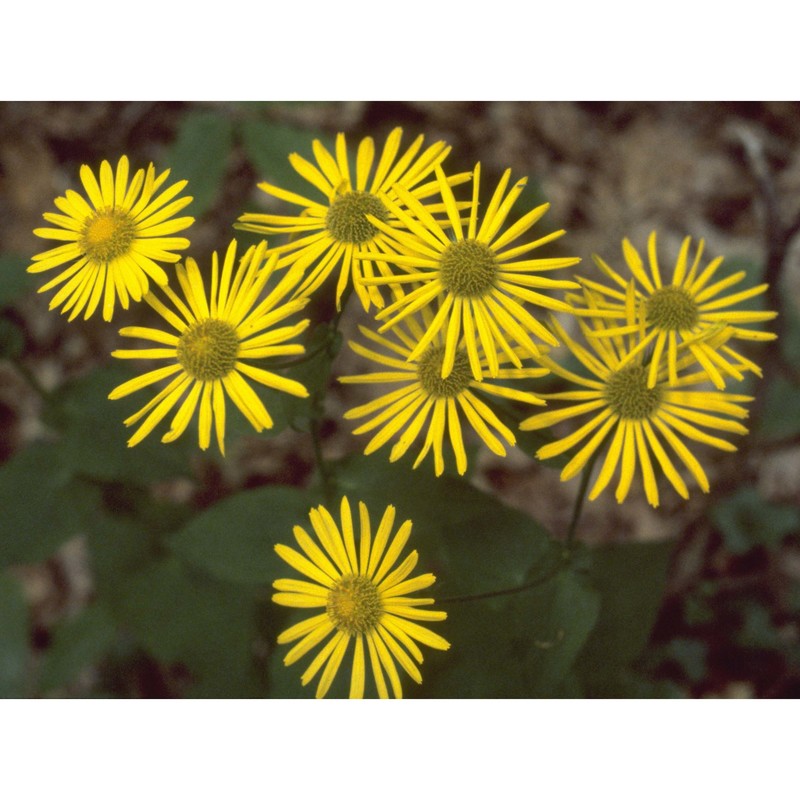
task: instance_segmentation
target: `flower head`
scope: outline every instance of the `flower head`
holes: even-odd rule
[[[370,136],[359,143],[354,173],[351,169],[344,133],[337,134],[334,157],[318,139],[312,142],[316,165],[294,153],[288,157],[294,169],[322,195],[322,199],[310,199],[264,182],[258,187],[267,194],[301,207],[301,213],[295,216],[254,213],[244,213],[235,227],[247,231],[291,234],[295,240],[274,249],[282,255],[281,266],[297,262],[307,267],[316,262],[298,288],[298,294],[309,294],[318,288],[336,268],[341,267],[336,291],[337,307],[352,275],[353,286],[366,310],[373,304],[380,308],[384,304],[379,290],[363,285],[362,278],[374,276],[376,267],[382,275],[391,271],[382,258],[384,235],[369,221],[368,215],[391,227],[399,223],[387,204],[388,198],[396,198],[395,186],[402,187],[418,200],[435,193],[437,186],[421,183],[451,151],[443,141],[436,142],[420,153],[424,139],[421,134],[398,159],[403,129],[395,128],[389,135],[374,172],[375,144]],[[356,248],[364,251],[363,259],[354,260]],[[457,176],[455,180],[465,180],[465,176]]]
[[[272,427],[273,422],[267,410],[245,377],[269,387],[299,397],[309,396],[306,388],[298,382],[249,364],[248,360],[303,353],[305,348],[299,343],[287,344],[308,326],[308,320],[284,327],[274,327],[307,304],[305,299],[285,300],[302,276],[298,270],[290,270],[260,303],[259,296],[276,267],[278,258],[274,255],[264,264],[266,242],[249,248],[234,272],[237,243],[234,239],[228,247],[221,272],[216,251],[212,259],[211,291],[208,299],[198,264],[191,258],[177,268],[177,277],[186,302],[168,286],[162,288],[174,307],[175,312],[150,292],[144,300],[158,312],[175,332],[166,331],[159,328],[127,327],[120,330],[122,336],[139,338],[163,345],[159,348],[114,351],[112,355],[118,358],[166,359],[167,365],[121,384],[109,394],[109,399],[117,399],[157,382],[172,378],[170,382],[141,409],[124,422],[129,426],[145,419],[127,444],[135,446],[181,401],[168,432],[162,436],[162,442],[173,442],[185,431],[199,403],[199,445],[203,450],[209,447],[213,420],[220,451],[224,454],[226,394],[257,431]]]
[[[410,535],[412,523],[406,520],[392,536],[396,509],[391,505],[386,508],[373,540],[368,510],[363,502],[359,503],[360,540],[356,543],[350,504],[346,497],[341,500],[340,526],[324,506],[311,510],[309,518],[318,543],[300,526],[294,526],[294,537],[302,552],[278,543],[275,548],[280,557],[309,580],[281,579],[272,583],[277,592],[272,599],[280,605],[298,608],[320,608],[322,612],[288,628],[278,638],[279,645],[299,640],[283,659],[289,667],[325,639],[329,639],[302,675],[302,685],[308,684],[324,666],[315,696],[322,698],[328,692],[352,639],[354,643],[350,698],[364,697],[366,669],[365,643],[379,697],[389,698],[384,672],[397,699],[403,696],[396,662],[418,684],[422,678],[415,662],[422,663],[423,656],[416,642],[441,650],[449,649],[449,642],[417,623],[446,620],[446,613],[419,608],[434,603],[433,599],[408,596],[433,585],[436,577],[429,573],[409,578],[418,561],[418,554],[414,550],[395,568]]]
[[[566,233],[563,229],[526,243],[510,247],[544,215],[550,204],[542,204],[501,232],[514,203],[526,184],[526,179],[518,180],[507,194],[511,171],[505,171],[479,224],[478,205],[480,163],[473,172],[473,197],[467,231],[463,229],[454,195],[440,166],[435,170],[454,237],[448,236],[442,225],[430,216],[416,199],[401,187],[396,189],[407,210],[388,200],[387,207],[411,232],[391,228],[377,218],[369,219],[392,243],[393,251],[384,253],[381,258],[402,268],[401,274],[364,279],[364,284],[398,286],[410,283],[415,286],[377,314],[375,319],[386,320],[379,331],[384,332],[418,309],[430,305],[437,308],[431,326],[412,351],[412,358],[419,358],[440,330],[445,332],[445,352],[440,376],[447,378],[454,369],[456,354],[462,331],[473,378],[481,380],[486,371],[495,378],[500,368],[498,353],[504,353],[515,366],[522,366],[514,344],[532,357],[540,352],[533,336],[551,345],[558,344],[550,332],[524,307],[523,302],[554,310],[571,311],[569,304],[542,293],[543,289],[579,288],[575,282],[545,278],[536,273],[578,264],[580,258],[518,258]],[[478,341],[486,357],[486,365],[481,364]]]
[[[655,385],[647,383],[650,370],[645,356],[647,339],[641,327],[632,334],[594,337],[583,320],[579,323],[592,351],[575,342],[556,321],[551,320],[555,330],[571,352],[591,375],[573,373],[546,355],[538,359],[554,373],[577,385],[578,389],[542,395],[548,399],[568,402],[563,408],[534,415],[521,423],[521,430],[538,430],[574,418],[590,415],[588,420],[572,433],[537,450],[537,458],[548,459],[580,446],[561,473],[561,480],[568,480],[589,466],[609,438],[610,442],[589,498],[594,499],[604,490],[621,463],[616,499],[621,503],[627,496],[638,464],[648,502],[655,507],[660,502],[652,455],[680,497],[688,498],[686,484],[670,458],[670,450],[689,471],[704,492],[709,491],[709,481],[702,467],[683,439],[701,443],[727,451],[736,451],[733,444],[702,429],[742,435],[748,431],[738,420],[749,416],[742,404],[751,401],[752,397],[701,388],[707,379],[704,370],[697,370],[695,357],[684,344],[679,347],[674,368],[678,378],[672,383],[668,382],[668,367],[664,362],[657,371]],[[731,334],[723,329],[708,340],[711,345],[721,346]],[[595,320],[595,330],[605,334],[605,321]],[[633,326],[633,311],[626,322]]]
[[[690,267],[689,260],[691,237],[684,238],[669,284],[664,282],[657,254],[656,233],[652,232],[648,239],[649,276],[639,253],[627,238],[622,243],[623,254],[631,275],[623,277],[596,254],[594,260],[603,273],[615,283],[617,288],[610,288],[589,280],[582,280],[596,301],[593,307],[577,312],[616,321],[616,327],[610,325],[594,335],[613,335],[634,331],[639,323],[635,321],[617,330],[627,317],[626,304],[627,285],[630,280],[634,281],[636,302],[641,306],[645,321],[647,343],[653,342],[653,355],[648,372],[648,386],[652,388],[656,383],[658,372],[665,362],[670,386],[676,383],[679,345],[685,344],[717,389],[725,389],[725,375],[742,381],[744,370],[761,375],[759,367],[734,350],[730,342],[715,347],[713,334],[722,326],[730,326],[730,340],[766,341],[776,338],[774,334],[741,326],[775,319],[777,311],[735,310],[735,306],[766,291],[768,284],[762,284],[730,294],[725,291],[745,280],[746,272],[742,270],[715,282],[713,277],[724,259],[719,257],[700,270],[704,241],[700,240]]]
[[[422,309],[422,324],[413,316],[406,317],[403,324],[393,327],[390,339],[362,326],[360,332],[379,347],[376,351],[355,342],[348,343],[355,352],[389,370],[338,378],[344,383],[400,385],[367,404],[348,410],[345,419],[372,417],[355,429],[354,434],[375,432],[365,448],[365,454],[372,454],[396,435],[400,435],[389,456],[391,463],[401,458],[425,428],[424,444],[414,464],[415,469],[432,449],[436,476],[443,474],[445,435],[449,438],[458,472],[464,474],[468,466],[461,425],[466,421],[491,451],[500,456],[507,454],[502,440],[512,447],[516,441],[513,433],[481,398],[481,394],[505,398],[533,405],[545,404],[536,394],[502,385],[501,381],[540,377],[549,371],[543,367],[509,368],[506,357],[501,354],[497,380],[476,381],[471,373],[467,351],[462,341],[456,352],[453,368],[445,379],[441,377],[441,367],[446,351],[443,334],[440,330],[420,355],[414,355],[416,344],[430,324],[432,315],[428,309]],[[485,370],[488,362],[482,356],[480,363]]]
[[[53,201],[62,214],[44,213],[44,219],[57,227],[34,229],[37,236],[66,243],[35,256],[28,272],[37,273],[59,268],[59,273],[38,290],[43,293],[63,283],[50,302],[50,309],[61,306],[71,321],[83,311],[85,320],[90,318],[103,298],[102,314],[106,321],[112,320],[117,296],[123,308],[127,309],[131,298],[138,303],[147,294],[150,278],[163,287],[169,278],[158,262],[175,263],[180,257],[172,251],[188,248],[190,240],[172,236],[193,224],[193,217],[172,218],[193,199],[187,196],[175,199],[188,183],[184,179],[158,193],[169,175],[169,169],[156,176],[154,165],[137,171],[129,183],[129,164],[127,156],[121,156],[115,174],[108,161],[102,161],[99,172],[99,182],[88,165],[81,166],[80,175],[88,200],[72,189]]]

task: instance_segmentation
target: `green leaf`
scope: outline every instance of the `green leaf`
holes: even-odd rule
[[[5,316],[0,316],[0,358],[5,358],[16,360],[22,354],[25,344],[25,336],[21,326]]]
[[[558,697],[571,694],[566,685],[567,677],[597,618],[599,601],[582,577],[566,569],[543,585],[521,592],[503,600],[466,602],[446,607],[449,619],[435,629],[451,642],[451,650],[436,656],[438,672],[431,669],[427,655],[424,691],[428,696],[454,698],[525,698]]]
[[[201,110],[188,112],[181,121],[176,140],[173,144],[167,159],[174,180],[186,179],[189,183],[186,192],[194,198],[187,212],[199,217],[213,206],[220,192],[233,144],[233,127],[231,119],[226,115],[214,111]]]
[[[619,675],[641,654],[647,643],[661,605],[672,546],[672,541],[652,543],[630,543],[606,546],[592,550],[591,583],[600,596],[600,613],[597,623],[579,658],[577,668],[585,685],[594,696],[608,696]]]
[[[680,666],[690,683],[698,683],[705,677],[707,667],[708,645],[696,639],[682,638],[671,639],[666,645],[648,650],[646,660],[648,665],[654,667],[659,666],[666,662],[673,662]]]
[[[129,370],[115,364],[96,370],[67,385],[52,398],[56,411],[51,420],[52,424],[63,432],[59,447],[62,461],[75,471],[101,480],[128,482],[132,484],[147,485],[156,481],[189,473],[190,452],[198,451],[191,427],[177,442],[167,445],[160,443],[160,434],[156,430],[132,449],[126,445],[135,428],[126,428],[122,421],[147,403],[157,390],[148,389],[117,400],[109,400],[108,395],[112,389],[135,375]]]
[[[177,557],[169,557],[146,568],[132,579],[114,610],[120,621],[154,657],[167,664],[180,663],[186,666],[192,675],[192,684],[189,694],[194,697],[247,697],[261,695],[262,689],[258,682],[252,659],[252,644],[255,637],[255,604],[250,592],[221,583],[186,566]]]
[[[329,137],[324,137],[316,133],[275,122],[254,119],[244,121],[241,126],[242,141],[248,157],[259,174],[259,179],[267,181],[281,188],[296,192],[303,196],[309,196],[315,200],[321,200],[321,194],[294,170],[289,161],[289,155],[294,152],[298,152],[306,158],[314,161],[311,151],[312,139],[319,138],[330,151],[334,147]]]
[[[31,261],[18,255],[6,254],[0,256],[0,308],[12,305],[20,297],[32,290],[34,282],[31,274],[25,270]]]
[[[308,492],[284,486],[270,486],[238,493],[221,501],[195,517],[168,541],[171,549],[190,564],[200,567],[214,577],[235,583],[269,585],[287,570],[291,571],[274,553],[275,543],[293,543],[292,530],[295,525],[308,526],[308,512],[319,500]]]
[[[114,643],[116,635],[116,626],[108,610],[103,605],[93,605],[83,611],[77,616],[63,623],[56,628],[52,643],[43,656],[39,676],[39,685],[42,693],[48,693],[65,686],[74,680],[84,668],[98,662]]]
[[[96,500],[94,492],[87,486],[72,478],[70,469],[63,463],[59,446],[51,444],[35,443],[18,453],[8,462],[0,467],[0,506],[3,510],[3,532],[0,538],[0,568],[13,564],[36,562],[49,557],[66,541],[85,530],[84,522]]]
[[[732,495],[717,503],[711,510],[711,517],[717,527],[722,532],[726,547],[731,552],[737,554],[746,552],[754,547],[761,545],[770,548],[776,547],[784,537],[800,529],[800,510],[794,506],[772,504],[763,499],[753,487],[743,487]]]
[[[155,562],[163,553],[163,547],[160,543],[155,526],[143,520],[105,514],[96,514],[87,533],[87,540],[91,569],[98,596],[112,603],[126,591],[128,583],[134,575]]]
[[[429,464],[414,472],[406,459],[392,465],[379,457],[360,457],[341,463],[337,471],[339,491],[347,494],[352,504],[364,499],[376,524],[388,503],[397,507],[397,524],[408,518],[414,522],[409,546],[419,551],[421,571],[432,571],[438,578],[432,594],[449,618],[434,629],[453,644],[449,652],[426,651],[423,687],[409,687],[410,694],[440,697],[532,697],[561,696],[568,673],[595,622],[599,600],[583,578],[569,570],[552,573],[559,566],[562,550],[535,520],[507,506],[463,480],[451,477],[433,478]],[[457,598],[513,588],[546,575],[553,575],[540,586],[509,595],[485,599],[450,602],[449,597]]]
[[[0,574],[0,698],[21,698],[27,696],[26,683],[26,675],[29,659],[28,626],[28,612],[22,588],[17,580],[6,574]]]
[[[354,509],[360,499],[367,503],[372,519],[378,521],[389,504],[397,508],[397,525],[409,518],[414,523],[409,547],[419,550],[420,562],[437,575],[437,595],[471,594],[512,587],[523,582],[530,570],[545,562],[549,564],[552,553],[550,539],[544,529],[532,518],[503,504],[462,479],[446,476],[434,478],[431,463],[422,464],[418,470],[412,470],[408,458],[392,464],[379,455],[353,458],[341,463],[336,471],[339,491],[347,495]]]
[[[796,436],[800,433],[800,392],[796,385],[778,374],[761,390],[767,393],[757,421],[754,427],[754,433],[766,441],[773,441]]]
[[[297,359],[308,358],[293,366],[274,370],[281,377],[297,381],[303,385],[309,393],[309,397],[297,397],[281,391],[269,389],[258,389],[273,422],[273,426],[264,435],[276,435],[290,427],[296,430],[309,430],[309,420],[321,417],[323,412],[319,398],[324,399],[325,392],[330,376],[331,364],[338,351],[340,339],[332,337],[331,327],[325,323],[316,326],[303,343],[306,349],[306,356],[298,356]],[[265,365],[267,369],[271,369],[270,365]]]

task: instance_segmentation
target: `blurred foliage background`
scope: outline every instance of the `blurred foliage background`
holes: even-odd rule
[[[450,618],[437,629],[453,643],[449,653],[426,653],[423,686],[404,685],[412,697],[794,697],[800,696],[800,303],[800,253],[795,243],[800,217],[800,105],[791,103],[141,103],[53,103],[0,104],[0,697],[307,697],[314,693],[299,686],[300,667],[284,668],[274,639],[293,617],[270,602],[272,580],[288,574],[273,550],[322,498],[308,427],[317,424],[340,490],[379,513],[389,502],[414,523],[413,545],[438,580],[434,593]],[[136,372],[111,361],[118,328],[147,313],[135,307],[108,326],[98,318],[70,323],[48,307],[24,267],[46,244],[31,234],[57,195],[78,184],[78,167],[129,154],[134,169],[152,162],[189,181],[192,254],[201,264],[230,241],[238,214],[268,207],[259,179],[302,192],[305,186],[286,160],[291,151],[309,155],[313,138],[374,136],[379,146],[393,126],[453,144],[448,170],[468,170],[479,160],[490,184],[507,168],[531,178],[516,213],[549,200],[549,226],[568,229],[559,248],[584,260],[577,269],[592,273],[591,253],[618,264],[623,235],[642,246],[650,229],[673,257],[686,234],[706,239],[706,251],[772,285],[765,304],[779,311],[779,342],[753,350],[765,377],[747,388],[756,394],[750,430],[735,456],[702,451],[713,491],[683,500],[667,495],[656,511],[636,491],[619,507],[609,492],[586,506],[578,531],[581,551],[570,569],[556,570],[578,483],[561,484],[556,470],[531,458],[540,442],[528,434],[505,460],[475,449],[468,481],[388,462],[383,452],[365,459],[341,414],[358,392],[333,380],[349,369],[347,349],[301,366],[294,377],[328,387],[324,405],[275,395],[266,400],[277,426],[259,437],[230,415],[227,459],[199,451],[190,433],[166,447],[154,435],[129,451],[122,421],[141,401],[107,401],[109,390]],[[479,600],[452,599],[510,587],[553,573],[535,590]],[[363,318],[351,303],[342,325],[345,338]],[[346,694],[342,669],[333,694]]]

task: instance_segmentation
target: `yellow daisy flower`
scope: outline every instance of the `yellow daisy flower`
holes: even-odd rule
[[[172,251],[188,248],[190,240],[172,235],[189,227],[195,220],[191,217],[172,218],[193,200],[188,195],[175,199],[188,183],[184,179],[159,192],[171,171],[166,170],[157,176],[153,165],[137,171],[129,183],[129,164],[127,156],[121,156],[115,174],[108,161],[103,160],[99,172],[99,182],[88,165],[81,166],[80,175],[88,200],[72,189],[53,201],[62,214],[44,213],[43,218],[57,227],[34,229],[34,235],[67,243],[35,256],[27,271],[35,273],[61,268],[59,274],[38,290],[43,293],[63,283],[50,302],[50,309],[63,305],[61,313],[70,312],[69,321],[73,320],[83,311],[85,320],[92,315],[103,297],[102,317],[107,321],[112,320],[117,296],[124,310],[129,307],[130,298],[138,302],[148,293],[150,278],[163,287],[169,278],[158,262],[176,263],[180,257]]]
[[[420,184],[448,154],[452,149],[440,140],[420,153],[424,139],[421,134],[399,158],[402,129],[398,127],[389,134],[374,173],[375,146],[372,137],[363,138],[358,147],[354,175],[351,171],[344,133],[337,134],[334,157],[318,139],[312,145],[317,164],[313,164],[295,152],[288,157],[293,168],[323,196],[322,200],[310,199],[265,182],[257,185],[265,193],[303,208],[296,217],[261,213],[244,213],[235,228],[260,233],[290,234],[295,239],[274,249],[282,255],[281,266],[298,262],[307,267],[317,261],[296,291],[302,295],[314,292],[337,267],[341,267],[336,291],[337,307],[352,275],[353,286],[366,310],[373,304],[380,308],[384,303],[379,290],[363,286],[362,278],[374,276],[376,267],[381,274],[390,274],[390,269],[383,260],[382,254],[387,247],[384,236],[367,219],[367,215],[375,216],[390,227],[399,224],[387,205],[388,198],[396,198],[395,187],[400,186],[418,201],[437,192],[436,183]],[[353,254],[358,247],[363,250],[363,257],[356,262]],[[468,180],[468,174],[452,178],[453,183]],[[427,206],[435,212],[441,207]]]
[[[177,313],[150,292],[144,299],[176,332],[144,327],[127,327],[120,330],[120,335],[148,340],[163,345],[159,348],[113,351],[113,357],[129,359],[165,359],[169,364],[121,384],[109,394],[109,399],[117,399],[162,380],[173,379],[139,411],[124,421],[127,427],[145,419],[127,443],[131,447],[143,440],[177,403],[182,401],[162,442],[173,442],[185,431],[199,403],[199,447],[204,450],[209,447],[213,420],[219,449],[224,454],[226,394],[258,432],[273,426],[273,420],[245,377],[276,390],[300,397],[308,397],[307,389],[300,383],[246,363],[250,360],[305,353],[302,344],[286,344],[308,327],[308,320],[284,327],[274,327],[305,306],[308,299],[285,300],[302,276],[299,270],[290,270],[260,303],[259,296],[276,268],[278,257],[273,254],[264,266],[267,242],[249,248],[234,271],[237,244],[235,240],[228,246],[221,272],[217,252],[212,257],[211,291],[208,300],[200,271],[194,258],[177,267],[177,277],[185,302],[168,286],[162,287]]]
[[[444,471],[444,439],[447,431],[459,475],[467,470],[467,456],[463,441],[462,424],[464,419],[493,453],[505,457],[506,451],[501,439],[511,446],[515,444],[515,435],[478,395],[482,393],[534,405],[544,405],[544,401],[531,392],[512,388],[490,380],[476,381],[470,371],[468,351],[462,344],[457,348],[453,368],[446,379],[441,377],[441,366],[446,354],[443,332],[439,331],[420,355],[415,355],[416,345],[430,324],[432,315],[423,308],[423,326],[412,315],[404,319],[406,331],[399,325],[392,329],[393,340],[360,326],[361,333],[379,347],[380,352],[351,341],[349,345],[357,354],[390,369],[386,371],[338,378],[342,383],[365,384],[400,384],[398,388],[364,405],[352,409],[343,414],[346,419],[372,418],[353,431],[356,435],[377,430],[363,451],[368,455],[379,449],[396,434],[402,432],[388,458],[392,463],[402,457],[427,424],[424,444],[413,466],[417,467],[432,448],[436,476]],[[501,354],[495,377],[503,381],[540,377],[549,371],[543,367],[522,368],[505,366],[506,358]],[[487,359],[481,356],[480,368],[487,369]]]
[[[408,595],[430,587],[436,580],[431,572],[409,579],[418,561],[417,551],[413,551],[395,568],[411,533],[412,521],[405,521],[392,536],[396,509],[391,505],[386,508],[373,541],[368,510],[363,502],[359,503],[360,539],[356,544],[349,500],[343,497],[340,510],[340,527],[323,505],[309,512],[310,521],[319,544],[299,525],[293,531],[301,552],[280,543],[274,547],[280,557],[309,580],[279,579],[272,584],[278,593],[271,598],[276,604],[297,608],[321,608],[322,612],[290,627],[277,638],[280,645],[300,640],[283,659],[288,667],[330,636],[301,677],[302,685],[307,685],[325,665],[316,692],[316,698],[323,698],[329,690],[350,644],[354,639],[354,650],[349,698],[364,698],[366,671],[365,643],[379,697],[388,700],[387,675],[395,698],[402,698],[402,689],[396,663],[418,684],[423,679],[415,662],[422,663],[423,657],[416,641],[442,651],[451,647],[445,639],[416,623],[446,620],[446,612],[420,609],[435,602],[430,598],[413,598]]]
[[[692,263],[689,267],[690,236],[683,240],[670,283],[664,283],[657,256],[656,231],[650,234],[647,247],[650,275],[646,270],[641,256],[626,237],[622,243],[623,254],[635,284],[637,303],[643,304],[647,333],[647,343],[653,342],[653,354],[648,373],[648,387],[654,387],[663,361],[667,364],[669,384],[676,385],[679,345],[684,342],[717,389],[725,389],[725,375],[742,381],[744,371],[751,371],[760,376],[761,372],[756,364],[740,355],[728,343],[717,348],[707,336],[723,325],[730,325],[732,339],[765,341],[777,338],[774,334],[739,326],[771,320],[777,316],[777,312],[768,311],[734,310],[735,305],[766,292],[767,284],[762,284],[730,294],[724,292],[739,283],[747,276],[743,270],[717,281],[711,280],[724,259],[716,257],[705,268],[699,269],[705,241],[700,239]],[[618,320],[626,319],[626,294],[629,277],[623,277],[598,256],[593,255],[595,262],[603,273],[615,283],[618,288],[610,288],[582,278],[582,282],[597,297],[596,307],[578,313]],[[593,335],[613,335],[635,331],[638,321],[618,331],[611,327]]]
[[[661,363],[654,386],[648,386],[649,367],[645,356],[647,339],[641,326],[635,334],[595,337],[583,320],[579,322],[592,351],[580,345],[553,319],[554,330],[577,360],[591,373],[590,377],[572,372],[546,355],[538,359],[554,373],[577,385],[578,389],[542,395],[547,399],[568,401],[563,408],[534,415],[521,423],[521,430],[539,430],[573,418],[590,415],[589,419],[572,433],[539,449],[536,456],[545,460],[581,446],[561,472],[561,480],[569,480],[581,472],[610,437],[610,443],[589,498],[594,499],[604,490],[621,463],[615,499],[621,503],[628,494],[638,464],[648,502],[655,507],[660,502],[652,455],[679,495],[688,498],[686,484],[667,453],[670,449],[690,472],[704,493],[709,491],[709,481],[702,467],[682,438],[728,451],[737,450],[733,444],[708,432],[702,428],[742,435],[748,430],[737,420],[747,418],[748,412],[740,405],[752,401],[752,397],[701,388],[707,380],[704,370],[688,371],[697,364],[694,355],[685,344],[679,346],[674,367],[678,377],[669,384],[667,364]],[[712,346],[721,346],[731,334],[723,329],[706,340]],[[633,316],[633,288],[629,292],[629,324]],[[605,322],[595,320],[596,329],[604,333]]]
[[[547,279],[535,273],[578,264],[579,258],[518,259],[531,251],[564,235],[564,229],[520,245],[508,247],[533,226],[546,212],[550,204],[542,204],[500,232],[527,179],[522,178],[506,193],[511,171],[505,171],[478,226],[479,163],[473,174],[473,195],[467,231],[463,230],[457,205],[444,172],[437,166],[436,175],[454,237],[448,236],[444,229],[408,191],[398,185],[397,194],[408,210],[387,199],[386,206],[411,233],[391,227],[377,217],[370,216],[370,222],[387,237],[397,252],[385,252],[381,258],[402,268],[401,274],[363,279],[366,285],[389,285],[418,284],[407,294],[403,294],[376,315],[377,320],[386,320],[379,332],[390,329],[412,312],[438,302],[438,308],[429,329],[412,350],[411,358],[419,358],[441,329],[445,331],[445,349],[441,377],[445,380],[453,370],[459,342],[463,331],[471,373],[476,380],[481,380],[487,367],[481,364],[477,343],[482,345],[490,375],[497,378],[500,365],[497,353],[502,351],[515,366],[522,366],[511,340],[532,357],[540,352],[531,334],[552,346],[558,344],[550,332],[522,306],[526,302],[553,310],[571,311],[569,304],[542,294],[541,289],[579,288],[573,281]]]

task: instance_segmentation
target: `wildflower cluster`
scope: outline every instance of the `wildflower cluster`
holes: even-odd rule
[[[481,164],[468,173],[447,174],[445,162],[452,148],[440,141],[425,147],[422,135],[403,151],[401,129],[391,131],[379,156],[371,136],[360,141],[353,162],[343,133],[337,136],[333,154],[319,141],[312,142],[313,162],[293,153],[289,163],[310,186],[308,197],[265,182],[257,185],[266,195],[300,209],[292,214],[249,212],[240,216],[234,228],[271,237],[239,254],[236,240],[211,260],[210,285],[193,257],[169,269],[191,242],[173,235],[190,228],[193,218],[176,216],[190,201],[183,180],[164,188],[170,170],[157,175],[152,164],[129,179],[128,157],[120,158],[115,172],[105,160],[97,178],[86,164],[79,173],[87,197],[71,190],[54,202],[61,213],[43,215],[54,227],[36,229],[37,235],[67,243],[34,257],[30,272],[59,271],[40,291],[59,287],[49,306],[88,320],[101,304],[103,319],[112,320],[117,300],[124,309],[142,300],[166,323],[160,327],[123,326],[120,336],[146,341],[145,348],[114,350],[115,358],[156,360],[160,365],[112,390],[110,400],[161,385],[125,426],[139,425],[127,443],[136,446],[173,412],[163,443],[182,437],[197,411],[199,448],[209,448],[213,434],[223,455],[228,398],[258,433],[272,426],[272,416],[252,384],[304,398],[309,392],[300,382],[280,375],[280,357],[306,353],[301,338],[310,320],[297,318],[313,296],[330,285],[341,313],[352,291],[373,320],[350,345],[366,368],[339,381],[376,387],[380,394],[344,413],[357,435],[368,434],[366,456],[393,442],[387,458],[398,461],[417,443],[414,469],[431,454],[435,476],[442,476],[451,457],[459,475],[468,470],[466,439],[474,435],[499,457],[516,443],[514,424],[524,431],[556,428],[558,437],[538,450],[540,460],[572,453],[560,476],[567,481],[601,461],[589,498],[594,500],[616,477],[616,500],[626,499],[638,472],[648,503],[659,505],[659,472],[681,497],[688,497],[686,473],[706,492],[708,476],[688,442],[735,451],[727,434],[742,435],[750,396],[732,391],[749,373],[760,375],[759,367],[741,351],[741,344],[775,337],[752,326],[774,318],[775,313],[740,306],[765,291],[764,285],[728,292],[747,278],[743,271],[717,279],[722,257],[703,265],[703,241],[694,250],[687,236],[669,275],[660,268],[655,232],[647,240],[647,265],[631,242],[623,240],[624,269],[593,257],[606,283],[575,272],[578,256],[538,253],[566,234],[564,230],[533,232],[550,205],[514,214],[527,181],[506,170],[482,206]],[[372,538],[368,509],[360,503],[358,542],[349,501],[342,499],[339,522],[322,506],[309,513],[316,541],[299,525],[293,530],[300,551],[279,544],[277,554],[305,578],[276,580],[276,604],[322,611],[281,633],[279,643],[296,642],[284,660],[290,665],[327,639],[301,679],[305,685],[321,672],[316,695],[325,696],[353,639],[351,698],[364,695],[367,654],[379,697],[402,694],[397,665],[419,682],[420,644],[447,650],[448,642],[416,623],[443,620],[445,613],[418,608],[434,601],[407,596],[434,584],[433,574],[408,578],[418,561],[415,550],[395,567],[412,527],[406,521],[392,538],[395,510],[389,506]],[[538,411],[516,423],[500,410],[519,405]],[[544,392],[535,387],[543,377],[566,383],[564,390]],[[559,426],[578,420],[569,432]]]

